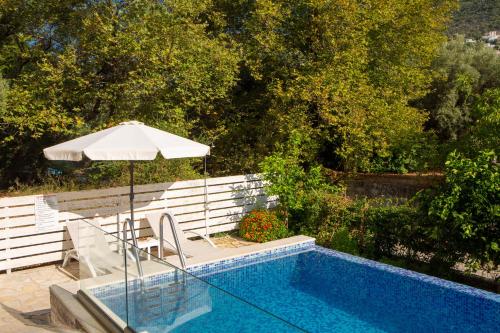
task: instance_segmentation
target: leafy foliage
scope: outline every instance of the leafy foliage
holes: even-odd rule
[[[322,203],[321,215],[321,219],[317,226],[316,230],[312,230],[311,234],[315,236],[318,244],[335,249],[340,251],[358,255],[367,253],[364,247],[370,237],[360,232],[362,223],[364,220],[363,215],[367,207],[367,202],[363,200],[353,200],[340,195],[335,195],[325,196]]]
[[[432,256],[438,244],[434,243],[427,235],[429,228],[429,220],[426,219],[424,214],[408,202],[403,204],[396,205],[392,203],[381,204],[374,202],[366,212],[365,216],[367,228],[372,234],[372,250],[369,254],[378,259],[384,257],[401,256],[408,260],[422,259],[417,256],[424,254]]]
[[[460,148],[469,156],[474,156],[481,150],[493,150],[498,156],[500,147],[500,88],[497,88],[488,90],[481,95],[472,109],[472,114],[475,121],[469,129],[464,139],[464,143]]]
[[[433,64],[435,73],[431,91],[421,102],[420,107],[429,110],[430,116],[428,126],[435,131],[442,142],[457,142],[463,137],[469,127],[481,118],[482,113],[473,111],[476,102],[486,90],[500,87],[500,57],[491,49],[480,43],[466,43],[461,35],[444,44]]]
[[[239,235],[246,240],[255,241],[260,243],[283,238],[288,236],[288,231],[285,223],[277,217],[277,216],[273,211],[265,210],[253,210],[243,217],[240,223]]]
[[[381,173],[387,172],[396,173],[420,172],[428,170],[439,170],[442,165],[441,154],[439,144],[436,135],[431,131],[419,133],[404,139],[397,145],[391,148],[389,152],[381,156],[377,154],[371,161],[368,169],[364,170],[372,172]]]
[[[303,149],[307,144],[298,132],[294,132],[293,136],[285,146],[280,147],[276,153],[265,158],[261,165],[264,179],[269,183],[265,190],[268,195],[278,195],[280,207],[283,211],[291,229],[297,231],[301,229],[301,226],[310,226],[319,217],[317,213],[321,204],[322,197],[327,193],[337,191],[336,187],[330,185],[323,173],[322,167],[318,165],[311,165],[306,168],[303,163]]]
[[[169,1],[168,5],[153,1],[34,1],[11,0],[1,9],[2,27],[5,32],[0,43],[0,66],[11,83],[6,106],[0,115],[2,126],[1,159],[9,162],[3,169],[2,179],[20,178],[25,181],[38,178],[37,174],[46,164],[41,155],[42,148],[67,138],[104,128],[128,119],[139,119],[151,125],[186,136],[194,126],[203,128],[203,124],[215,116],[218,102],[225,98],[234,84],[239,56],[225,36],[209,36],[205,31],[206,25],[197,19],[207,8],[209,1]],[[210,133],[206,132],[201,140],[209,140]]]
[[[466,158],[457,153],[451,153],[446,163],[446,182],[437,194],[424,201],[424,209],[428,211],[429,219],[434,223],[430,237],[439,243],[446,243],[445,250],[449,253],[456,253],[472,267],[477,268],[480,264],[484,265],[492,263],[497,267],[500,263],[500,175],[493,151],[484,151],[479,154],[477,158],[473,159]]]
[[[3,0],[0,9],[0,71],[9,83],[5,106],[0,113],[0,174],[3,188],[16,183],[41,183],[45,181],[48,163],[40,153],[44,147],[131,119],[137,119],[159,128],[215,145],[209,165],[213,174],[255,172],[260,162],[297,133],[310,141],[300,163],[308,173],[314,165],[350,171],[393,171],[402,172],[431,167],[436,149],[424,143],[432,134],[422,133],[428,115],[412,103],[424,95],[432,78],[430,66],[439,47],[445,39],[444,31],[456,4],[455,0],[434,1],[420,0],[408,2],[371,0],[367,1],[277,0],[128,1],[46,0]],[[98,184],[102,181],[119,182],[124,173],[123,164],[91,166],[88,161],[74,166],[63,165],[65,180]],[[179,178],[192,174],[187,171],[200,165],[189,161],[181,161],[183,168],[156,160],[152,166],[138,169],[154,171],[154,175],[137,174],[144,179],[172,179],[177,169],[186,170]]]
[[[444,41],[443,30],[455,3],[451,1],[432,2],[428,1],[403,2],[399,1],[303,1],[290,0],[228,1],[217,1],[217,8],[228,21],[214,22],[214,27],[228,33],[241,47],[243,55],[239,81],[231,103],[226,110],[228,121],[237,126],[226,126],[228,131],[218,142],[224,151],[236,152],[227,146],[242,147],[242,158],[233,160],[239,170],[250,170],[280,142],[286,142],[294,129],[318,143],[317,151],[310,154],[310,162],[319,159],[324,166],[349,170],[370,170],[371,159],[376,156],[386,157],[407,138],[420,134],[427,116],[415,108],[409,106],[408,102],[423,95],[430,77],[428,67],[438,46]],[[229,165],[227,156],[220,156],[221,164]]]
[[[469,270],[484,269],[497,269],[500,262],[500,216],[499,212],[500,194],[500,175],[494,153],[490,150],[478,154],[476,158],[467,158],[458,153],[451,153],[446,163],[446,182],[440,187],[422,192],[410,201],[399,203],[378,199],[351,199],[336,195],[324,197],[320,222],[310,233],[317,237],[318,244],[376,259],[395,256],[403,257],[408,261],[428,260],[432,268],[438,270],[450,268],[459,263],[464,263]]]

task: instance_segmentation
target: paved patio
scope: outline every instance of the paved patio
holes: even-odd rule
[[[12,274],[0,274],[0,332],[4,333],[59,332],[75,332],[70,330],[59,328],[51,325],[49,320],[50,310],[49,285],[73,281],[72,277],[58,267],[60,265],[51,265],[12,272]]]
[[[7,333],[64,332],[76,332],[77,331],[59,327],[50,324],[50,309],[49,286],[53,284],[60,284],[70,282],[78,279],[78,262],[73,262],[65,268],[61,268],[60,264],[44,266],[17,271],[10,274],[0,274],[0,333]],[[216,244],[220,247],[229,248],[235,248],[255,244],[230,235],[225,235],[213,239]]]

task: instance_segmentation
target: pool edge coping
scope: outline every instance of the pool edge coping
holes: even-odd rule
[[[469,295],[482,298],[487,299],[500,304],[500,294],[477,288],[456,282],[437,277],[407,269],[358,256],[327,248],[315,244],[314,250],[318,252],[337,257],[343,260],[365,265],[380,270],[414,279],[426,283],[430,283],[444,288],[451,289],[458,292],[465,293]]]

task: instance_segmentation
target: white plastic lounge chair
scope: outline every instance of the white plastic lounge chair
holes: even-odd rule
[[[170,215],[172,216],[182,250],[185,256],[193,257],[209,253],[219,252],[224,250],[218,248],[209,238],[199,233],[192,231],[183,231],[180,227],[173,214]],[[163,226],[164,246],[169,249],[177,253],[177,249],[175,245],[175,241],[173,236],[168,218],[164,218]],[[156,238],[159,239],[160,233],[160,220],[163,213],[154,213],[145,215]],[[206,242],[195,241],[189,240],[186,236],[186,234],[191,234],[198,237],[200,237]]]
[[[62,266],[65,267],[72,258],[84,263],[88,268],[92,276],[95,277],[100,274],[106,274],[112,268],[122,266],[124,261],[123,256],[111,250],[103,232],[98,224],[94,223],[79,221],[67,221],[67,228],[74,246],[74,249],[67,251]]]

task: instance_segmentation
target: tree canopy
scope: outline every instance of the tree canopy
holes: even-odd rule
[[[482,93],[488,89],[500,87],[500,60],[495,51],[481,43],[465,43],[462,35],[452,39],[443,45],[433,63],[434,75],[431,93],[427,95],[424,105],[430,112],[430,118],[431,126],[436,129],[439,136],[442,140],[456,140],[470,125],[474,117],[472,113],[473,104]]]
[[[11,172],[22,177],[19,173],[25,166],[31,170],[38,167],[35,163],[41,159],[41,149],[64,139],[106,127],[128,119],[139,119],[147,123],[185,136],[201,122],[217,113],[218,102],[226,98],[236,79],[238,53],[224,35],[210,36],[206,31],[206,24],[198,18],[207,8],[209,2],[191,1],[169,1],[168,5],[152,1],[12,1],[3,7],[2,22],[12,17],[4,27],[0,57],[4,74],[10,84],[6,107],[2,111],[2,158],[9,166],[2,168],[9,179]],[[26,170],[28,180],[33,174]]]
[[[408,103],[424,95],[431,76],[429,67],[436,51],[445,38],[443,32],[455,1],[413,1],[409,3],[398,1],[281,1],[260,0],[252,2],[242,1],[219,1],[223,17],[229,18],[218,31],[227,32],[243,49],[243,57],[238,84],[230,104],[226,109],[227,119],[238,125],[228,127],[230,140],[223,141],[222,146],[243,147],[245,154],[227,164],[236,165],[244,170],[251,169],[256,160],[261,159],[279,143],[286,141],[293,129],[311,137],[312,144],[306,147],[311,160],[319,158],[325,166],[350,170],[370,170],[370,161],[376,157],[389,157],[392,149],[421,134],[426,115]]]
[[[278,143],[287,141],[293,131],[298,131],[306,144],[301,148],[305,163],[315,160],[328,167],[347,170],[373,170],[372,161],[391,159],[422,136],[427,114],[411,102],[425,95],[433,77],[431,65],[439,46],[444,42],[446,25],[457,2],[450,0],[383,1],[271,0],[174,0],[168,1],[0,0],[0,69],[6,84],[0,89],[4,103],[0,111],[0,171],[3,187],[18,179],[22,182],[41,182],[48,163],[42,158],[42,148],[70,138],[113,125],[124,120],[134,119],[214,145],[210,171],[218,174],[257,171],[258,163],[275,150]],[[120,176],[120,167],[112,166],[108,173],[110,178]],[[165,170],[157,162],[150,171],[159,175]]]

